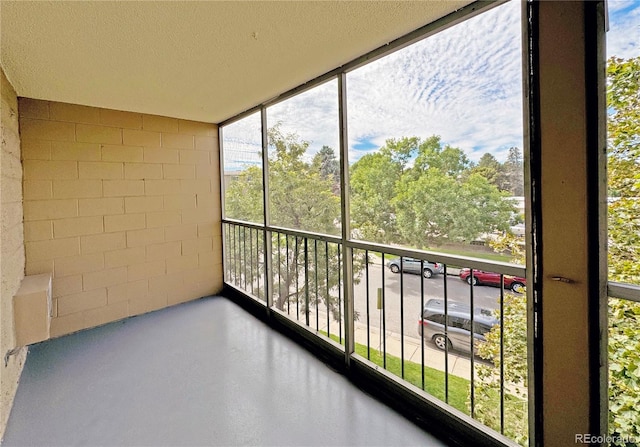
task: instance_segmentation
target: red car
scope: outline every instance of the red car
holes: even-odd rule
[[[487,272],[475,269],[473,271],[473,285],[483,285],[500,286],[500,273]],[[521,277],[506,275],[504,275],[504,284],[505,288],[510,289],[515,292],[519,293],[523,293],[526,285],[526,279]],[[469,268],[463,268],[460,272],[460,279],[470,284],[472,280],[470,270]]]

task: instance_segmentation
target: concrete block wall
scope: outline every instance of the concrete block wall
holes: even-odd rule
[[[24,227],[26,254],[26,275],[53,272],[53,305],[52,336],[58,336],[219,292],[222,287],[221,209],[220,204],[219,151],[216,125],[163,117],[54,102],[20,98],[19,106],[24,178]]]
[[[15,334],[13,316],[13,297],[18,290],[24,276],[25,258],[23,235],[22,180],[22,170],[20,162],[20,147],[18,113],[18,103],[15,91],[0,68],[0,90],[1,94],[0,117],[0,139],[1,143],[0,162],[0,214],[1,218],[0,235],[0,271],[1,279],[0,302],[0,440],[2,439],[26,355],[26,349],[22,349],[10,356],[7,364],[4,363],[4,356],[15,347]]]

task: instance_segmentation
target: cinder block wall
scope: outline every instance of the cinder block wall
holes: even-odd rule
[[[220,204],[219,151],[216,125],[143,114],[20,98],[20,125],[24,179],[24,225],[27,274],[53,272],[54,318],[50,329],[54,337],[219,292],[222,287],[221,210]]]
[[[2,439],[26,355],[25,348],[9,358],[6,366],[4,362],[4,357],[8,351],[15,347],[15,334],[13,320],[13,297],[19,288],[24,274],[25,260],[23,234],[22,181],[22,170],[20,162],[20,144],[18,122],[18,103],[15,91],[5,76],[4,72],[0,68],[0,89],[1,93],[0,120],[0,139],[1,143],[0,164],[0,213],[1,219],[0,238],[1,242],[0,265],[1,285],[0,300],[0,440]]]

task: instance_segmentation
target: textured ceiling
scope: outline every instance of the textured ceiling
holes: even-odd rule
[[[30,2],[1,0],[0,5],[1,29],[1,65],[20,96],[58,101],[211,122],[219,122],[322,74],[421,26],[431,22],[471,1],[322,1],[276,2],[266,1],[154,2]]]

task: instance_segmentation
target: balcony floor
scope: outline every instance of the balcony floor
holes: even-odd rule
[[[210,297],[31,346],[2,446],[52,445],[109,446],[247,445],[344,446],[350,445],[419,446],[445,446],[441,442],[360,390],[295,343],[273,330],[224,297]]]

